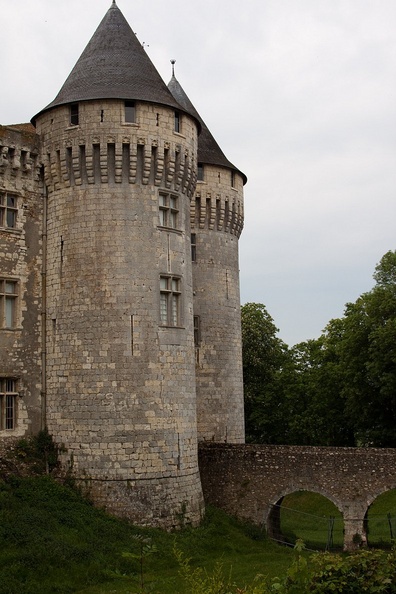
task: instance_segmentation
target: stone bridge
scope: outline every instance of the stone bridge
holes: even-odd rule
[[[343,515],[344,525],[344,549],[353,549],[357,540],[366,541],[365,520],[369,506],[383,492],[396,488],[396,449],[286,446],[224,444],[204,442],[200,444],[199,451],[201,479],[206,503],[213,504],[230,514],[258,525],[264,525],[269,535],[276,536],[280,531],[280,507],[275,507],[286,494],[302,490],[319,493],[332,501]]]

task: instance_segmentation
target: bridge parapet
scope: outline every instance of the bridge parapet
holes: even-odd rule
[[[381,493],[396,488],[396,449],[375,448],[346,448],[226,444],[203,442],[199,447],[200,472],[206,503],[212,504],[239,518],[270,528],[271,510],[286,494],[301,490],[316,492],[330,499],[342,513],[344,520],[344,548],[349,550],[355,548],[357,542],[366,543],[364,518],[369,506]]]

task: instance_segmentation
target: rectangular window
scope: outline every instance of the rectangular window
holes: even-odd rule
[[[202,163],[198,163],[197,180],[199,181],[203,181],[204,179],[204,167]]]
[[[200,345],[201,339],[200,320],[200,316],[195,315],[193,316],[194,328],[194,339],[195,347],[197,347]]]
[[[192,262],[196,262],[196,233],[192,233],[191,236],[191,256]]]
[[[10,194],[3,193],[5,194],[0,194],[0,227],[11,228],[16,228],[17,214],[17,196]]]
[[[73,125],[78,125],[79,123],[79,104],[77,103],[72,103],[70,107],[70,124]]]
[[[18,294],[18,282],[0,278],[0,328],[13,328],[16,324],[16,306]]]
[[[159,225],[165,227],[174,229],[178,228],[179,220],[179,215],[178,196],[176,195],[164,192],[159,192]]]
[[[0,430],[11,430],[16,427],[17,413],[17,399],[18,395],[17,391],[16,380],[5,378],[0,380]]]
[[[135,102],[131,101],[125,101],[125,123],[135,123],[136,121],[136,117]]]
[[[181,131],[181,116],[180,112],[176,111],[174,113],[174,130],[175,132],[180,133]]]
[[[234,188],[235,188],[235,173],[232,169],[231,171],[231,187]]]
[[[160,323],[164,326],[171,326],[175,327],[181,325],[181,280],[179,277],[160,275]]]

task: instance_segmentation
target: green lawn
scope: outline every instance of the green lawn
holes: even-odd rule
[[[309,549],[319,550],[327,548],[334,550],[342,548],[343,540],[343,522],[341,514],[333,503],[326,498],[319,494],[305,491],[298,491],[285,497],[281,506],[281,529],[286,541],[294,544],[298,538],[302,539]],[[383,494],[375,500],[368,510],[368,540],[370,546],[391,546],[391,537],[388,514],[390,515],[394,538],[396,538],[396,489]],[[333,526],[331,535],[331,523]]]
[[[143,557],[143,572],[145,591],[174,594],[188,592],[179,574],[179,568],[174,549],[191,558],[191,568],[200,566],[211,572],[218,561],[222,564],[225,574],[231,571],[234,581],[242,585],[250,581],[259,573],[270,577],[285,573],[293,558],[293,551],[278,546],[268,540],[259,529],[238,522],[215,509],[208,508],[205,520],[198,529],[187,528],[174,534],[152,529],[143,530],[107,515],[94,507],[73,490],[62,486],[47,476],[27,479],[14,479],[9,482],[0,482],[0,594],[65,594],[76,592],[87,594],[140,592],[141,573],[140,568],[140,546],[156,547],[156,552]],[[132,558],[124,557],[125,552],[132,553]]]
[[[391,546],[391,539],[396,540],[396,490],[391,490],[379,496],[370,507],[368,511],[368,543],[372,546]]]
[[[232,573],[232,581],[241,587],[251,582],[257,574],[271,577],[284,575],[296,554],[291,548],[279,546],[267,539],[260,529],[237,521],[218,510],[209,507],[203,524],[196,529],[186,528],[174,534],[152,529],[141,529],[107,515],[94,507],[74,490],[60,485],[48,476],[32,478],[16,478],[0,482],[0,594],[129,594],[143,591],[164,594],[195,594],[182,579],[176,552],[191,560],[191,572],[200,567],[211,574],[219,562],[225,575]],[[291,542],[301,537],[311,549],[323,547],[328,540],[328,516],[336,517],[333,539],[336,545],[342,544],[342,523],[339,513],[327,499],[312,493],[298,492],[285,497],[282,505],[281,524],[284,533]],[[369,512],[370,542],[389,540],[389,527],[384,520],[388,512],[396,509],[396,491],[380,496]],[[141,547],[145,547],[144,554],[140,555]],[[144,590],[140,587],[143,578]]]

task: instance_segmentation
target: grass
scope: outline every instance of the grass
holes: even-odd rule
[[[175,547],[192,560],[192,567],[201,566],[211,572],[217,560],[222,562],[225,573],[231,571],[234,581],[242,585],[250,581],[259,573],[271,576],[285,573],[292,560],[292,551],[279,547],[266,539],[259,529],[236,521],[218,510],[209,508],[202,526],[195,529],[187,528],[177,533],[170,534],[160,530],[136,528],[128,523],[109,516],[94,507],[74,490],[60,485],[48,476],[12,480],[0,483],[0,594],[67,594],[75,592],[85,594],[141,592],[140,546],[155,545],[157,551],[143,557],[145,591],[175,594],[185,592],[174,551]],[[131,553],[129,557],[123,556],[124,552]]]
[[[0,594],[129,594],[143,591],[164,594],[184,594],[188,591],[180,575],[175,549],[191,560],[191,569],[202,567],[210,573],[219,561],[227,575],[231,571],[233,580],[240,586],[250,583],[257,574],[271,577],[284,575],[293,560],[294,552],[289,548],[279,546],[268,540],[259,528],[239,522],[216,509],[208,507],[204,522],[196,529],[186,528],[176,533],[167,533],[161,530],[137,528],[124,521],[114,518],[95,508],[75,490],[61,485],[47,475],[33,478],[11,478],[0,482]],[[302,537],[310,547],[317,548],[327,540],[327,516],[335,515],[340,524],[334,534],[334,542],[342,544],[342,525],[339,514],[328,500],[314,493],[298,492],[284,498],[282,506],[281,523],[284,534],[291,540]],[[377,498],[369,511],[370,542],[376,538],[380,543],[389,538],[389,527],[383,528],[383,519],[388,512],[396,509],[396,490]]]
[[[327,549],[331,550],[342,549],[343,543],[343,524],[342,515],[334,504],[329,500],[320,494],[304,491],[298,491],[284,497],[281,508],[281,530],[287,541],[294,544],[297,539],[302,539],[306,545],[308,549],[317,550]]]
[[[368,511],[368,543],[372,546],[390,546],[392,541],[396,539],[396,490],[392,490],[382,494],[373,502]]]
[[[327,548],[331,550],[341,549],[343,544],[343,522],[342,515],[334,504],[326,498],[319,494],[305,491],[297,491],[285,497],[282,502],[281,511],[281,529],[286,541],[293,544],[299,539],[303,540],[308,549],[319,550]],[[370,546],[391,546],[392,540],[389,522],[391,522],[393,534],[393,539],[396,539],[396,490],[391,490],[378,497],[368,509],[368,541]],[[334,518],[332,541],[330,542],[330,517]]]

